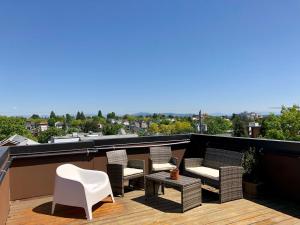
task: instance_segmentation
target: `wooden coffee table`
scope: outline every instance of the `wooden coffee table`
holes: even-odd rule
[[[201,180],[199,179],[183,176],[181,174],[179,180],[174,180],[170,179],[170,173],[164,172],[159,172],[145,176],[145,196],[147,201],[149,198],[158,197],[159,188],[160,189],[166,185],[175,189],[181,192],[181,211],[184,212],[190,209],[202,204],[202,199]]]

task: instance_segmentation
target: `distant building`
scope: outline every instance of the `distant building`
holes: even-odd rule
[[[119,135],[126,135],[126,132],[124,128],[121,128],[118,132]]]
[[[54,126],[59,129],[63,129],[64,123],[59,121],[57,122],[55,122]]]
[[[130,125],[129,121],[125,120],[124,122],[123,120],[123,125],[126,126],[130,126]]]
[[[31,131],[31,132],[35,130],[36,126],[36,123],[32,121],[28,121],[30,120],[26,121],[25,126],[27,130]]]
[[[135,121],[133,125],[135,128],[140,128],[140,123],[137,121]]]
[[[78,142],[80,141],[80,137],[71,135],[66,135],[68,136],[57,136],[51,137],[50,141],[48,142],[51,143],[63,143],[74,142]]]
[[[249,137],[255,138],[259,137],[261,129],[261,125],[259,123],[255,122],[250,122],[248,126],[248,133]]]
[[[39,144],[39,143],[35,141],[20,135],[16,134],[0,142],[0,146],[22,146],[31,145],[35,145]]]
[[[35,135],[39,134],[39,133],[47,130],[48,128],[48,123],[45,121],[38,122],[27,120],[29,121],[26,121],[25,125],[26,129],[30,131],[33,135]]]
[[[140,124],[140,128],[147,129],[148,128],[148,124],[144,121],[141,121]]]
[[[41,122],[36,124],[38,130],[41,132],[48,130],[48,123],[46,122]]]
[[[101,132],[95,133],[77,133],[69,134],[65,136],[55,136],[50,139],[49,143],[59,143],[76,142],[92,140],[111,139],[117,138],[121,138],[138,137],[138,135],[136,134],[126,134],[125,129],[124,131],[122,131],[120,130],[118,135],[106,135],[104,136]],[[125,133],[122,134],[122,132],[125,132]]]

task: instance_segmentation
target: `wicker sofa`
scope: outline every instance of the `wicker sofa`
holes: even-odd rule
[[[216,188],[218,190],[220,198],[220,203],[222,203],[234,200],[243,198],[242,182],[243,168],[242,169],[243,154],[238,152],[230,151],[221,149],[207,148],[205,154],[205,158],[188,158],[184,159],[184,174],[188,176],[200,178],[203,184]]]
[[[150,173],[154,172],[165,171],[169,171],[173,169],[177,168],[177,164],[178,160],[176,157],[172,157],[172,153],[171,148],[170,146],[159,146],[157,147],[150,147],[150,152],[149,163]]]
[[[108,164],[107,165],[107,173],[110,179],[112,189],[114,193],[119,195],[124,196],[124,187],[125,185],[129,185],[129,181],[135,180],[138,179],[140,180],[140,185],[143,186],[144,184],[145,164],[145,160],[128,160],[127,153],[126,155],[126,150],[116,150],[114,151],[110,151],[106,153],[107,157]]]

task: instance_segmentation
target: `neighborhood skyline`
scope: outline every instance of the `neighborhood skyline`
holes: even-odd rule
[[[0,112],[0,116],[13,116],[30,117],[33,115],[37,115],[41,117],[42,118],[49,118],[50,114],[51,111],[55,112],[58,115],[64,115],[69,114],[72,116],[77,116],[75,115],[79,112],[83,112],[86,116],[92,116],[97,115],[97,112],[86,112],[83,110],[78,110],[75,112],[64,112],[60,113],[57,111],[52,110],[47,113],[40,113],[36,112],[25,114],[4,114]],[[198,115],[199,111],[194,113],[182,112],[177,113],[171,112],[147,112],[127,113],[121,113],[115,112],[117,116],[131,115],[134,116],[150,116],[154,114],[159,114],[168,116],[170,115],[180,117],[189,117],[193,115]],[[263,112],[253,111],[255,110],[249,111],[245,110],[238,112],[227,113],[217,112],[210,113],[202,110],[202,114],[207,114],[211,116],[231,116],[234,114],[239,114],[247,112],[247,113],[251,113],[253,112],[263,116],[272,114],[273,112],[275,115],[280,114],[281,108],[280,110],[278,106],[278,109],[274,107],[273,111]],[[114,111],[101,111],[103,113],[103,117],[104,116]]]

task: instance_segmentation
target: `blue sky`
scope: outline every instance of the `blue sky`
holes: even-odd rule
[[[175,1],[145,1],[141,0],[131,1],[37,1],[0,1],[0,114],[14,115],[38,113],[46,114],[53,110],[60,114],[68,112],[75,113],[78,109],[88,113],[95,112],[100,109],[105,112],[114,111],[120,114],[142,112],[162,112],[195,113],[200,109],[210,113],[221,112],[226,113],[239,112],[244,110],[261,112],[272,111],[272,107],[283,105],[299,104],[300,88],[300,1],[253,1],[228,0],[220,1]]]

